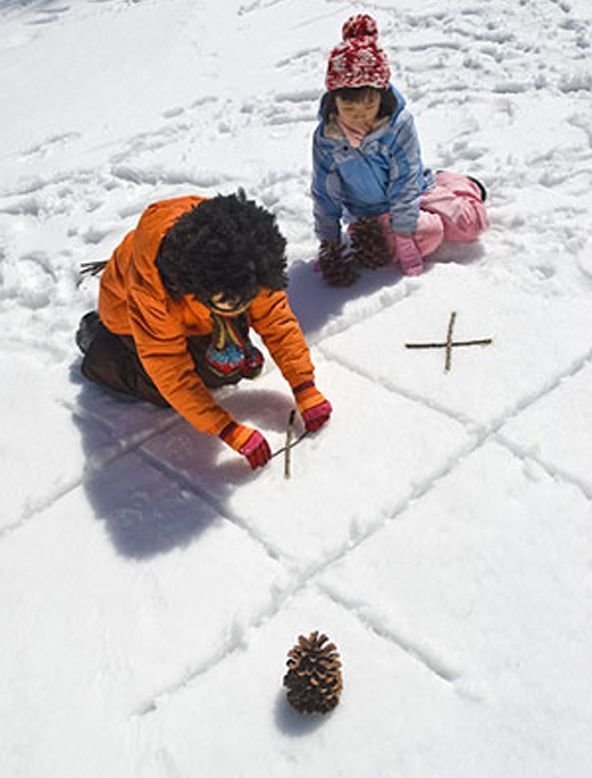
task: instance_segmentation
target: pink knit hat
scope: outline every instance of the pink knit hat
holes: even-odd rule
[[[332,91],[346,87],[357,87],[368,86],[382,89],[388,86],[390,79],[390,70],[387,58],[383,50],[377,46],[378,30],[375,20],[367,14],[359,14],[349,18],[342,27],[343,42],[333,49],[329,57],[325,84],[328,91]]]

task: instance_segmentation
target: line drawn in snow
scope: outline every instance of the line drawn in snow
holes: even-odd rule
[[[68,143],[81,137],[81,133],[77,132],[69,132],[48,137],[37,144],[23,151],[21,156],[24,158],[36,156],[44,156],[55,148],[64,146]]]
[[[37,26],[51,24],[55,22],[59,19],[58,11],[61,13],[70,9],[64,8],[60,9],[56,9],[56,12],[48,11],[39,11],[36,13],[44,13],[45,15],[39,17],[28,21],[24,23],[28,26]]]
[[[175,118],[184,113],[185,109],[179,106],[163,111],[161,114],[162,117],[166,119]]]
[[[427,41],[416,44],[413,44],[407,48],[410,51],[426,51],[432,52],[437,49],[467,50],[467,47],[458,42],[450,41]]]
[[[275,68],[282,68],[296,63],[300,61],[310,59],[315,61],[322,56],[322,51],[320,47],[314,47],[309,49],[303,49],[294,53],[292,56],[278,60],[275,64]]]
[[[240,6],[237,12],[239,16],[261,9],[265,9],[281,3],[287,0],[253,0],[255,1],[248,4],[244,4]]]
[[[447,683],[453,683],[461,675],[458,671],[425,649],[399,636],[398,638],[375,625],[371,627],[352,607],[340,601],[316,581],[319,575],[344,559],[390,521],[396,520],[414,500],[422,497],[433,488],[466,458],[483,445],[487,438],[486,434],[472,440],[454,453],[443,467],[434,472],[410,494],[390,516],[382,519],[355,539],[350,539],[340,548],[319,562],[304,569],[300,576],[289,581],[287,585],[278,587],[270,607],[263,609],[243,626],[234,625],[229,639],[225,645],[207,659],[189,668],[176,680],[154,692],[129,714],[130,719],[141,718],[158,712],[159,708],[175,695],[187,689],[199,678],[248,644],[248,633],[258,629],[278,614],[287,601],[312,585],[324,595],[362,621],[380,637],[393,643]],[[269,553],[268,547],[256,533],[251,533],[252,537]],[[198,493],[193,483],[186,486],[193,493]],[[273,558],[281,562],[281,553]]]
[[[189,106],[189,110],[191,110],[209,104],[218,103],[218,97],[214,96],[205,96],[195,99]]]
[[[288,116],[278,116],[272,117],[268,120],[267,124],[271,126],[276,126],[299,123],[300,122],[314,122],[316,118],[315,113],[309,113],[311,114]]]
[[[277,93],[274,97],[275,102],[301,103],[304,102],[318,101],[321,95],[321,91],[317,89],[310,90],[296,91]]]
[[[205,170],[193,175],[189,173],[184,169],[166,169],[154,166],[150,169],[144,169],[130,165],[118,164],[112,166],[111,173],[114,177],[135,184],[147,184],[152,185],[161,184],[184,185],[188,184],[193,186],[210,188],[223,185],[232,179],[228,176]]]
[[[525,467],[533,468],[537,467],[551,478],[556,481],[560,480],[571,485],[582,493],[587,500],[592,500],[592,492],[588,483],[583,479],[557,464],[547,461],[537,450],[527,450],[522,446],[509,438],[502,432],[499,432],[494,438],[500,445],[504,447],[517,458],[523,461]]]
[[[363,607],[350,602],[334,591],[326,584],[319,584],[318,588],[335,603],[344,608],[358,619],[365,627],[378,636],[397,646],[401,650],[418,662],[431,672],[447,683],[454,683],[460,676],[460,671],[447,663],[426,647],[422,646],[399,633],[386,628],[378,617],[374,616]]]

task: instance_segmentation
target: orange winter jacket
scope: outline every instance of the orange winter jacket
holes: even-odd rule
[[[187,349],[186,338],[191,335],[203,335],[212,332],[209,309],[189,295],[174,301],[164,287],[155,263],[160,244],[164,236],[182,214],[203,202],[207,198],[188,196],[154,203],[148,207],[141,217],[136,228],[127,234],[110,259],[102,275],[99,296],[99,316],[105,326],[115,334],[132,335],[143,366],[167,401],[198,430],[217,435],[234,419],[215,400],[195,371],[193,360]],[[248,310],[251,325],[260,336],[283,375],[292,388],[315,377],[307,346],[297,321],[289,306],[286,292],[262,290],[253,301]]]

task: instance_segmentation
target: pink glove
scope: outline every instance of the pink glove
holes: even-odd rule
[[[266,439],[258,431],[254,431],[245,444],[239,449],[239,453],[247,458],[252,469],[265,465],[271,458],[271,449]]]
[[[327,422],[332,412],[332,407],[329,401],[325,400],[318,405],[308,408],[302,412],[302,417],[308,432],[315,432]]]
[[[423,270],[423,260],[415,242],[412,237],[396,233],[392,233],[392,238],[394,245],[396,257],[404,274],[409,276],[413,276],[421,274]]]
[[[239,424],[233,421],[228,424],[222,431],[219,436],[224,442],[239,453],[247,458],[252,469],[265,465],[271,459],[271,451],[268,443],[261,433],[244,425]]]

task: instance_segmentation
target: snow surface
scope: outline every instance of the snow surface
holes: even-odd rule
[[[592,116],[591,13],[590,0],[403,0],[378,3],[328,0],[6,0],[0,4],[0,327],[0,478],[0,761],[2,778],[240,778],[318,776],[357,778],[588,778],[592,761],[592,434]],[[106,257],[151,201],[181,194],[231,192],[240,186],[275,213],[289,243],[291,301],[313,350],[319,385],[336,409],[328,427],[293,450],[293,479],[284,480],[281,456],[255,475],[230,449],[194,431],[176,415],[119,397],[82,382],[73,334],[80,316],[96,304],[97,279],[78,280],[79,263]],[[443,246],[422,277],[403,279],[392,268],[367,274],[350,290],[327,289],[310,267],[315,250],[309,197],[310,145],[327,54],[349,13],[375,14],[397,83],[415,114],[427,165],[478,175],[490,190],[491,229],[477,246]],[[327,631],[343,655],[343,703],[328,717],[302,718],[288,708],[281,685],[287,652],[300,633]],[[270,365],[258,382],[220,392],[220,399],[237,417],[262,429],[275,449],[282,445],[291,396],[278,371]],[[409,351],[405,342],[443,340],[453,310],[458,339],[493,337],[492,345],[454,350],[449,374],[442,350]]]

